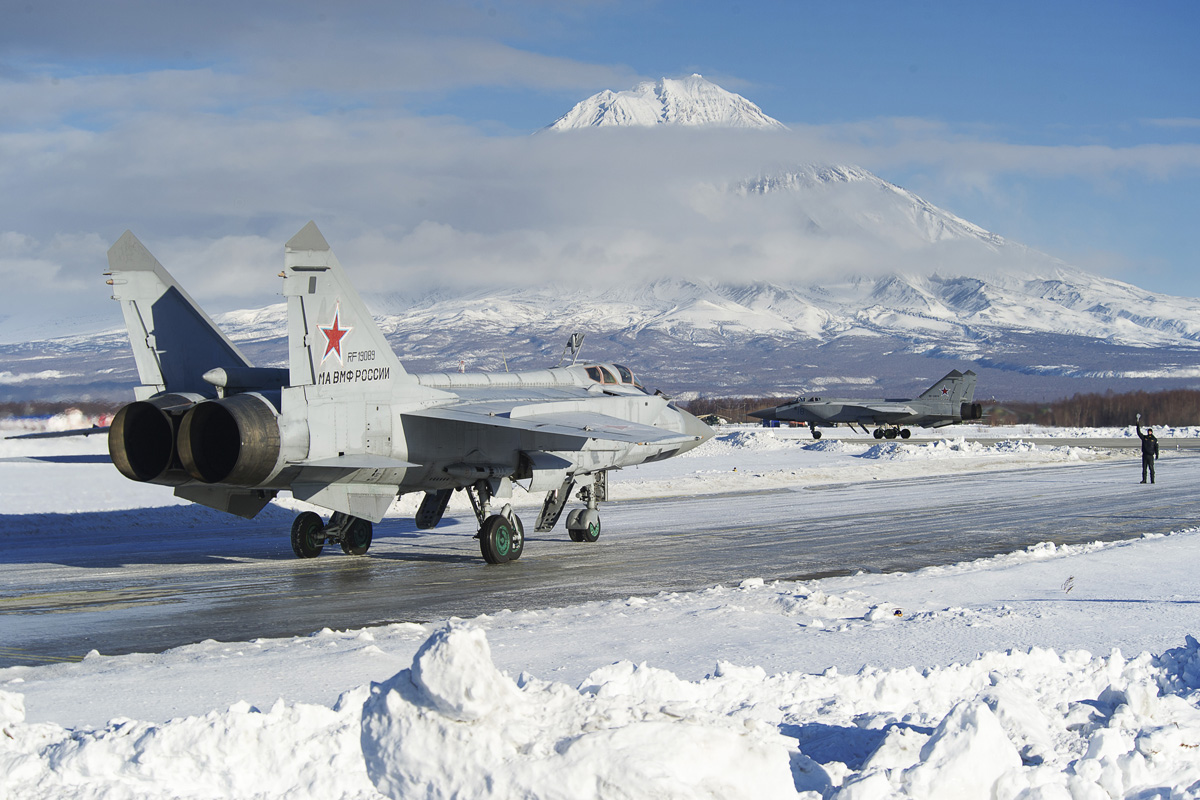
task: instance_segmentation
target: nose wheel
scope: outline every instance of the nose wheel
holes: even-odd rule
[[[601,532],[600,518],[597,509],[576,509],[568,514],[566,525],[571,540],[577,542],[594,542],[598,540]]]
[[[566,522],[568,533],[572,541],[593,543],[599,539],[601,527],[598,503],[607,498],[607,486],[606,473],[602,471],[593,475],[592,485],[581,487],[578,497],[586,503],[586,508],[574,510],[568,514]]]

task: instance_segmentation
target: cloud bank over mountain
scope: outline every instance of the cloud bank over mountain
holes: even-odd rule
[[[17,341],[58,331],[107,327],[118,320],[101,283],[107,245],[131,228],[204,304],[216,311],[259,306],[275,300],[282,243],[310,218],[317,221],[364,291],[418,296],[431,291],[553,284],[607,288],[631,281],[677,278],[815,283],[848,273],[873,276],[896,272],[979,274],[1054,262],[1024,247],[990,245],[973,236],[927,235],[928,214],[954,217],[855,166],[872,179],[785,186],[777,179],[817,167],[919,161],[930,156],[881,145],[880,126],[784,126],[750,101],[698,76],[637,83],[625,68],[555,63],[487,41],[488,20],[469,13],[466,24],[436,10],[422,10],[397,42],[371,31],[347,61],[318,75],[322,57],[305,62],[286,43],[318,38],[332,47],[360,22],[353,12],[322,22],[314,8],[302,5],[264,40],[214,34],[210,63],[176,68],[112,62],[118,43],[162,32],[152,25],[116,30],[111,20],[95,18],[95,31],[112,33],[112,41],[80,46],[102,63],[86,74],[46,67],[37,75],[12,67],[0,74],[0,101],[14,112],[0,132],[0,178],[8,190],[2,204],[0,272],[23,302],[0,312],[0,341]],[[561,118],[587,128],[530,135],[411,110],[396,100],[416,86],[493,86],[481,105],[504,102],[504,87],[538,71],[559,75],[563,85],[624,81],[634,89],[600,92]],[[952,131],[910,123],[908,134],[922,152],[958,164],[960,180],[987,185],[964,165],[980,155],[978,141],[960,141]],[[220,25],[216,18],[198,11],[193,32],[171,30],[154,47],[187,51]],[[396,77],[390,90],[362,72],[368,62]],[[1080,159],[1135,159],[1135,154],[1087,152]],[[445,51],[419,70],[412,62],[441,44]],[[449,54],[463,55],[458,65],[430,78]],[[38,55],[14,39],[13,52],[29,61]],[[774,181],[769,192],[749,189],[753,181]],[[23,17],[12,30],[30,32]],[[81,6],[79,20],[97,17]]]

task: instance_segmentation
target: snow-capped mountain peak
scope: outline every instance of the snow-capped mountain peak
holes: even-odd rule
[[[726,90],[696,74],[680,79],[663,78],[656,82],[646,81],[626,91],[616,92],[605,90],[582,101],[547,128],[558,131],[593,127],[624,126],[630,127],[650,127],[661,125],[786,129],[783,124],[767,115],[755,104],[741,96]]]

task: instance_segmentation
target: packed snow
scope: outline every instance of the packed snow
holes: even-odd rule
[[[1191,635],[1200,625],[1195,573],[1200,560],[1200,528],[1124,542],[1069,546],[1045,544],[983,560],[898,574],[867,574],[800,582],[768,582],[749,574],[739,584],[686,593],[664,592],[562,608],[504,611],[485,616],[241,642],[203,642],[160,653],[88,657],[77,663],[0,669],[0,797],[627,798],[1156,798],[1200,796],[1200,644]],[[1032,444],[1030,437],[1126,438],[1129,432],[1028,429],[986,443],[970,428],[927,443],[879,442],[838,432],[814,443],[805,430],[732,428],[686,456],[614,475],[614,488],[626,497],[760,489],[766,486],[1066,465],[1135,456],[1128,451]],[[168,490],[131,484],[104,465],[4,463],[5,515],[125,508],[174,502]],[[102,437],[84,440],[0,441],[0,456],[104,451]],[[73,474],[88,478],[68,499],[57,488]],[[318,676],[335,676],[341,697],[328,697]],[[412,514],[404,499],[392,513]]]

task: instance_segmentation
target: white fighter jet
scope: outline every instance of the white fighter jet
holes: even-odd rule
[[[135,401],[117,412],[108,431],[111,460],[131,480],[172,486],[181,498],[244,517],[253,517],[281,490],[332,512],[328,520],[309,510],[298,515],[291,529],[291,544],[298,558],[316,557],[327,543],[338,543],[346,554],[363,555],[371,544],[372,530],[400,494],[424,492],[415,522],[421,529],[437,526],[453,491],[466,491],[476,514],[481,553],[490,564],[519,559],[524,545],[524,526],[508,502],[515,487],[546,494],[535,530],[552,530],[575,490],[583,505],[568,512],[565,526],[573,541],[594,542],[601,532],[597,504],[607,498],[607,471],[664,459],[695,448],[714,434],[711,429],[658,393],[649,393],[625,365],[593,362],[525,372],[412,374],[404,370],[314,223],[309,223],[286,244],[282,286],[287,303],[288,368],[255,367],[129,231],[108,252],[112,292],[122,307],[140,379]]]

